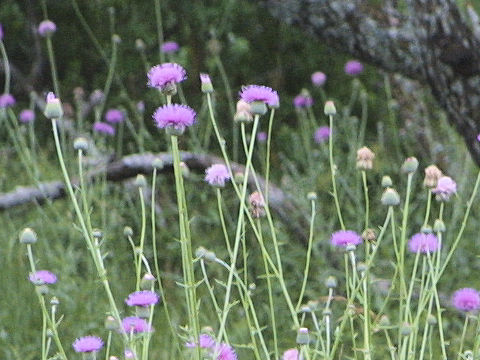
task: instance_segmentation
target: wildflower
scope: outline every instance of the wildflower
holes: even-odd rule
[[[152,330],[151,326],[150,326],[146,320],[139,317],[135,317],[133,316],[131,317],[127,317],[122,320],[122,326],[125,332],[128,333],[132,332],[135,333],[151,332]]]
[[[373,160],[375,156],[375,154],[367,147],[363,147],[357,151],[357,161],[356,165],[357,169],[365,170],[372,169],[373,165]]]
[[[410,252],[415,253],[419,252],[422,253],[429,253],[437,251],[439,249],[440,245],[437,238],[434,234],[430,233],[427,234],[423,233],[417,233],[411,237],[408,243],[408,247]]]
[[[478,291],[472,288],[463,288],[456,291],[453,296],[452,302],[454,307],[459,310],[464,311],[469,311],[476,310],[480,309],[480,295]]]
[[[341,230],[333,233],[330,240],[332,245],[336,246],[337,247],[346,247],[349,245],[357,245],[362,243],[362,239],[360,235],[353,231],[349,230]]]
[[[314,139],[315,143],[320,144],[324,142],[329,139],[330,135],[331,135],[331,131],[330,127],[326,126],[321,126],[316,129],[314,135]]]
[[[233,348],[229,345],[225,343],[220,343],[222,344],[217,345],[214,351],[215,355],[217,353],[216,360],[237,360],[237,356]]]
[[[79,137],[74,140],[74,146],[73,144],[74,149],[78,151],[79,150],[86,152],[88,149],[88,141],[86,138],[82,137]]]
[[[115,134],[115,129],[110,125],[104,122],[95,122],[93,125],[93,131],[98,132],[96,133],[104,134],[112,136]]]
[[[234,121],[239,122],[249,122],[253,120],[252,112],[251,109],[251,105],[245,101],[241,99],[237,102],[236,107],[236,112],[234,116]]]
[[[113,123],[112,124],[116,123],[120,123],[124,121],[125,120],[125,116],[124,112],[118,109],[110,109],[106,112],[105,116],[105,120],[109,123]]]
[[[331,101],[326,101],[326,102],[324,106],[324,114],[328,116],[332,116],[336,114],[336,110],[334,102],[330,100]]]
[[[206,334],[200,334],[199,339],[199,344],[201,348],[213,348],[215,345],[215,341],[210,335]],[[188,348],[194,348],[198,345],[196,343],[192,342],[188,342],[184,345]]]
[[[37,30],[40,36],[45,37],[51,36],[52,34],[56,32],[57,29],[56,24],[49,20],[43,20],[39,25]]]
[[[266,132],[258,132],[257,137],[257,141],[261,143],[263,143],[267,141],[268,136]]]
[[[144,291],[137,291],[130,294],[129,295],[125,302],[129,306],[137,306],[146,307],[151,305],[155,305],[158,302],[159,298],[157,294],[155,292],[147,290],[142,290]]]
[[[323,72],[317,71],[319,72],[314,72],[311,76],[312,85],[320,87],[321,86],[326,82],[327,77]]]
[[[304,345],[308,344],[310,341],[309,336],[309,332],[308,328],[303,327],[299,329],[297,333],[297,337],[296,340],[297,344]]]
[[[148,81],[147,85],[158,89],[171,95],[175,93],[175,87],[177,83],[184,81],[187,77],[185,69],[181,66],[175,63],[163,63],[155,66],[150,69],[147,75]]]
[[[408,157],[404,162],[402,166],[402,171],[406,173],[414,173],[417,169],[419,164],[418,160],[414,157]]]
[[[438,167],[434,165],[431,165],[424,169],[425,172],[424,185],[425,186],[429,188],[435,188],[437,185],[438,180],[443,176],[442,172]]]
[[[381,183],[382,187],[387,188],[392,186],[393,184],[392,180],[390,176],[383,176],[382,179]]]
[[[29,280],[36,285],[51,284],[53,284],[57,282],[57,278],[55,274],[47,270],[39,270],[37,271],[29,274]]]
[[[230,175],[226,166],[222,164],[215,164],[206,169],[206,172],[205,181],[209,183],[210,185],[218,187],[224,187],[226,181],[230,180]]]
[[[0,41],[3,41],[4,34],[3,29],[3,27],[1,23],[0,26]]]
[[[152,274],[148,273],[146,273],[142,278],[140,283],[140,287],[142,290],[146,290],[151,289],[154,284],[156,280],[156,279]]]
[[[30,123],[34,121],[35,119],[35,112],[29,109],[25,109],[21,111],[19,115],[19,121],[23,123]]]
[[[50,119],[57,119],[62,117],[63,115],[63,110],[62,105],[59,98],[57,98],[53,92],[49,92],[46,97],[46,103],[44,111],[45,118],[46,117]]]
[[[194,124],[196,115],[195,111],[191,108],[185,105],[174,104],[170,104],[158,108],[155,112],[153,116],[155,123],[158,128],[166,128],[174,131],[180,134],[186,129],[184,128]]]
[[[479,141],[480,143],[480,132],[477,136],[477,141]]]
[[[387,187],[382,195],[381,199],[381,203],[386,206],[394,206],[399,205],[400,201],[400,197],[398,193],[395,189]]]
[[[250,208],[253,217],[255,218],[259,218],[263,216],[265,216],[265,203],[262,195],[257,191],[255,191],[249,196]]]
[[[179,48],[179,44],[173,41],[169,41],[164,43],[163,43],[161,47],[161,51],[166,54],[174,53],[178,51],[180,47]]]
[[[214,91],[213,88],[211,80],[209,75],[205,73],[201,73],[200,75],[201,85],[201,91],[204,93],[211,93]]]
[[[26,228],[21,231],[19,239],[20,243],[27,244],[32,244],[36,242],[37,242],[37,234],[30,228]]]
[[[347,75],[349,75],[353,76],[361,74],[363,72],[364,68],[362,63],[356,60],[349,60],[345,65],[344,70]]]
[[[453,195],[457,190],[457,185],[455,181],[449,177],[445,176],[442,176],[442,177],[438,179],[437,186],[431,191],[436,194],[437,199],[441,201],[448,201],[451,195]]]
[[[10,94],[6,93],[1,95],[0,96],[0,108],[6,108],[14,106],[16,102],[15,98]]]
[[[100,105],[100,104],[104,102],[105,98],[105,94],[101,90],[97,89],[93,91],[90,96],[90,102],[92,106]]]
[[[252,112],[256,114],[263,115],[266,111],[266,107],[263,112],[264,105],[269,105],[270,107],[275,108],[279,106],[279,98],[278,93],[269,87],[256,85],[250,85],[242,87],[241,92],[239,94],[242,100],[252,105]]]
[[[125,348],[124,355],[125,359],[136,359],[136,355],[135,354],[132,350],[127,348],[126,350]]]
[[[313,104],[313,98],[308,94],[309,95],[303,94],[299,94],[294,98],[293,103],[296,108],[302,108],[311,107]]]
[[[325,284],[325,286],[328,288],[336,288],[338,283],[337,284],[337,280],[334,276],[330,276],[326,279]]]
[[[94,336],[87,336],[76,339],[73,345],[75,352],[80,353],[87,353],[99,351],[103,346],[103,342],[101,338]]]

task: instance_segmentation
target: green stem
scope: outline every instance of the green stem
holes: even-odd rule
[[[466,315],[464,324],[461,337],[460,344],[457,357],[457,360],[460,360],[462,354],[464,343],[465,338],[468,326],[469,316],[468,312]],[[478,334],[477,335],[478,337]]]
[[[47,49],[49,61],[51,69],[51,73],[56,97],[61,98],[61,96],[59,84],[58,77],[55,60],[53,48],[51,38],[52,37],[48,36],[46,38]]]
[[[138,188],[141,207],[141,226],[140,245],[137,251],[138,257],[136,267],[136,291],[140,291],[141,271],[141,265],[142,263],[141,258],[143,254],[146,228],[146,215],[145,202],[142,187]]]
[[[333,190],[333,195],[336,209],[338,217],[342,230],[345,230],[345,226],[343,220],[339,203],[338,195],[337,193],[335,176],[336,172],[336,167],[334,163],[333,156],[333,134],[334,136],[333,127],[333,117],[331,114],[329,117],[329,123],[331,134],[329,138],[329,160],[330,164],[331,178]]]
[[[268,126],[267,149],[266,159],[265,178],[265,201],[268,206],[269,198],[269,189],[270,169],[271,147],[271,139],[273,123],[274,116],[275,112],[275,108],[272,108],[270,114],[269,122]]]
[[[2,40],[0,40],[0,50],[2,55],[4,66],[5,81],[4,86],[4,93],[7,94],[10,92],[10,84],[11,74],[10,65],[7,54],[4,44]]]
[[[157,29],[158,44],[159,50],[159,58],[161,63],[165,62],[165,58],[164,54],[161,49],[164,41],[163,29],[161,11],[161,7],[160,0],[156,0],[154,1],[155,9],[155,14]]]

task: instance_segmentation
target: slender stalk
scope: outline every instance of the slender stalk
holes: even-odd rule
[[[156,0],[154,1],[155,9],[155,16],[157,28],[157,33],[159,52],[159,58],[161,63],[165,62],[165,56],[163,52],[162,51],[162,47],[164,40],[163,29],[161,11],[161,5],[160,0]]]
[[[216,190],[217,200],[217,205],[219,213],[219,216],[227,248],[227,250],[230,256],[232,256],[232,251],[230,243],[226,225],[223,213],[222,198],[221,191],[218,187]]]
[[[46,37],[46,42],[48,55],[53,83],[55,93],[56,97],[61,98],[61,96],[59,84],[58,77],[55,60],[52,42],[50,35]]]
[[[329,117],[329,123],[331,134],[329,138],[329,157],[331,177],[332,184],[333,190],[333,195],[336,209],[338,217],[342,230],[345,230],[345,226],[343,220],[339,203],[338,195],[337,193],[335,176],[336,172],[336,166],[333,159],[333,134],[334,136],[333,127],[333,117],[331,114]]]
[[[271,141],[273,122],[275,111],[273,107],[270,112],[269,122],[268,126],[267,145],[266,163],[265,174],[265,201],[268,207],[269,197],[269,188],[270,170],[271,148]]]
[[[145,204],[142,187],[138,188],[141,207],[141,223],[140,246],[136,251],[138,255],[138,260],[136,266],[136,291],[140,291],[141,269],[141,258],[143,254],[146,228],[146,211]]]
[[[11,74],[10,65],[5,47],[3,41],[4,40],[0,40],[0,51],[2,55],[4,66],[5,81],[4,84],[4,93],[7,94],[10,92],[10,84]]]
[[[461,337],[460,344],[457,356],[457,360],[460,360],[462,354],[464,343],[465,338],[468,326],[469,318],[469,314],[467,313],[465,317],[465,320],[463,328]],[[478,334],[477,335],[478,337]]]

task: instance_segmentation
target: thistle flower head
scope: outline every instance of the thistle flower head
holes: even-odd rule
[[[205,181],[209,183],[210,185],[218,187],[224,187],[226,181],[230,180],[230,175],[226,166],[222,164],[215,164],[206,169],[206,172]]]
[[[278,93],[269,87],[256,85],[247,85],[249,86],[244,86],[239,94],[241,99],[248,103],[257,102],[262,102],[272,107],[279,107],[279,98]]]
[[[237,360],[237,356],[233,348],[229,345],[225,343],[217,344],[214,350],[214,353],[217,354],[216,360]]]
[[[206,334],[200,334],[199,339],[199,344],[201,348],[206,348],[210,349],[214,347],[215,345],[215,340],[210,335]],[[197,346],[198,345],[194,342],[188,342],[184,345],[188,348],[196,348]]]
[[[180,48],[178,43],[173,41],[166,41],[168,42],[164,42],[161,47],[161,51],[166,54],[174,53],[178,51],[179,49]]]
[[[295,108],[302,108],[311,107],[313,104],[313,98],[308,94],[303,93],[296,96],[293,101],[293,104]]]
[[[375,156],[375,154],[367,147],[363,147],[357,151],[357,161],[356,163],[357,169],[365,170],[372,169],[373,165],[373,160]]]
[[[299,358],[299,353],[298,349],[294,348],[293,348],[285,351],[283,354],[282,360],[298,360]]]
[[[72,346],[77,353],[87,353],[96,352],[100,350],[103,346],[103,342],[101,338],[94,336],[87,336],[76,339]]]
[[[147,85],[161,90],[165,90],[169,86],[174,85],[185,80],[187,77],[185,69],[181,66],[175,63],[163,63],[155,66],[150,69],[147,75],[148,81]]]
[[[184,132],[185,128],[194,124],[196,115],[195,111],[191,108],[189,106],[176,104],[170,104],[158,108],[153,115],[153,117],[155,124],[158,128],[172,128],[180,132]]]
[[[463,288],[456,291],[453,295],[452,303],[455,308],[462,311],[471,311],[480,309],[480,295],[478,291],[472,288]]]
[[[37,30],[39,35],[43,37],[51,36],[52,34],[56,32],[57,29],[56,24],[49,20],[43,20],[39,25]]]
[[[6,108],[14,106],[16,102],[15,98],[14,98],[11,94],[5,93],[1,95],[0,96],[0,108]]]
[[[152,327],[150,326],[146,320],[139,317],[131,316],[133,317],[127,317],[122,320],[122,326],[125,332],[128,333],[132,332],[135,333],[140,333],[149,332],[153,331]]]
[[[422,253],[431,253],[436,251],[440,248],[440,244],[437,238],[434,234],[430,233],[417,233],[411,237],[408,243],[408,247],[410,252],[415,253],[419,252]]]
[[[30,123],[34,121],[35,119],[35,114],[33,110],[27,109],[25,109],[21,111],[19,115],[19,121],[23,123]]]
[[[457,191],[457,185],[455,181],[451,178],[447,176],[443,176],[438,179],[438,181],[436,187],[432,191],[433,193],[437,195],[437,199],[441,201],[445,201],[449,200],[450,196],[456,193]]]
[[[327,77],[323,72],[317,71],[318,72],[314,72],[311,76],[311,80],[313,85],[318,87],[324,85],[327,79]]]
[[[115,129],[110,124],[103,122],[95,122],[92,127],[93,131],[98,133],[107,135],[112,136],[115,134]]]
[[[350,230],[341,230],[333,233],[330,240],[331,244],[337,247],[346,247],[349,245],[357,245],[362,243],[362,239],[360,235],[354,231]]]
[[[364,69],[364,67],[362,63],[356,60],[349,60],[345,65],[344,70],[347,75],[354,76],[358,75],[362,73]]]
[[[4,36],[4,33],[2,24],[0,24],[0,41],[2,41]]]
[[[259,143],[263,143],[267,141],[268,137],[267,133],[262,131],[263,132],[258,132],[257,135],[257,140]]]
[[[321,126],[316,129],[314,135],[314,139],[315,143],[320,144],[328,140],[331,134],[331,130],[329,126]]]
[[[147,290],[142,290],[144,291],[137,291],[130,294],[129,295],[125,302],[129,306],[137,306],[146,307],[151,305],[155,305],[158,302],[159,298],[157,294],[155,292]]]
[[[105,117],[106,122],[114,124],[115,123],[120,123],[124,121],[125,120],[125,116],[124,112],[118,109],[110,109],[106,112]]]
[[[429,188],[435,188],[437,185],[438,180],[443,176],[442,171],[435,165],[431,165],[426,168],[425,169],[424,186],[428,187]]]
[[[205,93],[211,93],[214,91],[213,87],[209,74],[205,73],[200,73],[201,89],[202,92]]]
[[[39,270],[37,271],[29,274],[29,280],[36,285],[51,284],[53,284],[57,282],[57,278],[55,274],[47,270]]]

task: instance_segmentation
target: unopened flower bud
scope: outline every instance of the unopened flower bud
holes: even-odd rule
[[[431,226],[427,224],[428,225],[422,226],[421,231],[421,233],[426,234],[431,234],[432,232],[432,228]]]
[[[381,319],[380,317],[379,325],[383,327],[387,327],[391,324],[388,316],[386,315],[382,315]]]
[[[435,165],[431,165],[425,168],[425,172],[424,185],[425,186],[429,188],[435,188],[437,185],[438,180],[443,176],[442,171]]]
[[[86,138],[82,137],[79,137],[74,140],[74,149],[78,151],[79,150],[86,152],[88,149],[88,141]]]
[[[395,189],[391,188],[387,188],[382,195],[381,199],[381,203],[386,206],[394,206],[399,205],[400,201],[400,197],[398,193]]]
[[[133,229],[131,227],[127,226],[125,226],[123,232],[124,236],[133,236]]]
[[[148,273],[146,273],[142,278],[140,284],[140,288],[143,290],[150,290],[154,284],[156,279],[152,274]]]
[[[372,169],[373,165],[373,160],[375,156],[375,155],[370,149],[366,147],[363,147],[357,151],[357,158],[356,165],[357,169],[363,170],[367,170]]]
[[[382,177],[382,181],[381,183],[382,187],[386,188],[391,187],[393,183],[391,177],[389,176],[384,176]]]
[[[336,115],[336,110],[335,105],[333,101],[328,101],[325,103],[324,110],[325,115],[330,116]]]
[[[213,93],[214,89],[209,75],[205,73],[201,73],[200,75],[201,85],[201,91],[206,94],[209,93]]]
[[[414,173],[417,169],[419,164],[418,160],[414,157],[408,157],[404,162],[402,166],[402,171],[406,173]]]
[[[135,48],[136,46],[137,51],[144,51],[146,47],[144,42],[143,40],[139,38],[140,39],[136,39],[135,44]]]
[[[300,328],[297,333],[296,343],[300,345],[304,345],[309,344],[309,332],[308,328]]]
[[[26,228],[21,231],[19,239],[20,243],[27,244],[32,244],[36,242],[37,242],[37,234],[30,228]]]
[[[117,34],[113,34],[112,37],[112,42],[116,44],[120,44],[121,43],[121,39],[119,35]]]
[[[337,281],[336,277],[332,276],[330,276],[326,279],[325,284],[327,288],[336,288],[338,284]]]
[[[307,195],[307,200],[312,201],[318,200],[317,199],[317,194],[314,192],[309,192]]]
[[[108,331],[113,331],[117,330],[118,326],[118,322],[116,320],[113,316],[107,316],[105,319],[104,323],[105,329],[110,330]]]
[[[135,185],[140,188],[143,188],[147,186],[147,182],[145,176],[141,174],[138,174],[135,181]]]
[[[436,232],[444,232],[446,231],[446,227],[444,222],[440,219],[436,219],[434,223],[433,230]]]
[[[435,326],[437,323],[437,319],[434,315],[430,314],[427,318],[427,323],[431,326]]]
[[[59,99],[55,97],[54,93],[50,92],[47,96],[46,101],[46,105],[44,111],[44,115],[49,119],[58,119],[62,117],[63,115],[63,110],[62,105]]]
[[[158,158],[156,158],[152,163],[153,168],[157,169],[158,170],[159,170],[163,169],[164,165],[164,163],[162,159]]]
[[[242,184],[244,180],[244,173],[242,172],[236,172],[234,175],[234,181],[238,184]]]
[[[400,329],[400,332],[402,336],[407,336],[411,334],[412,330],[411,325],[408,323],[403,323]]]

